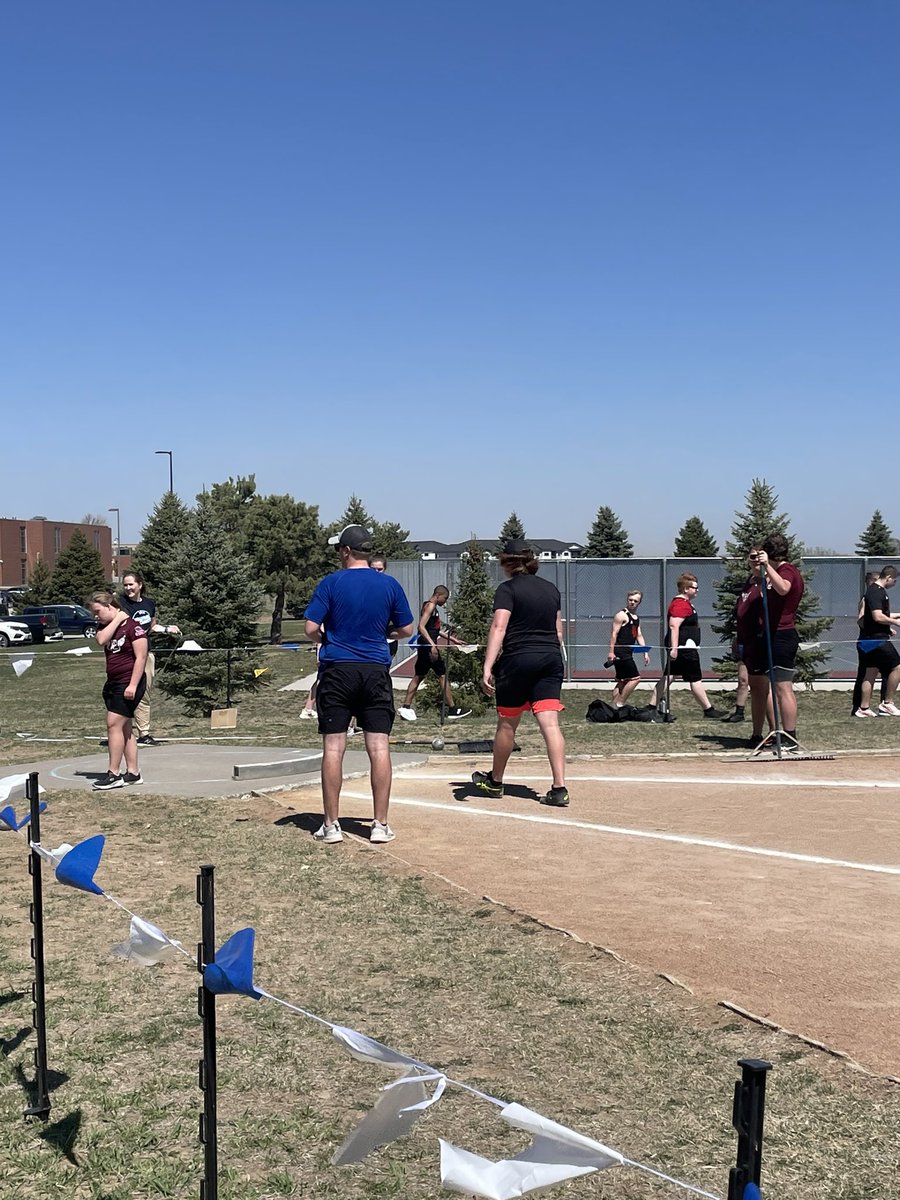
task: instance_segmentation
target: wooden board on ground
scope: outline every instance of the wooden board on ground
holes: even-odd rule
[[[232,729],[236,728],[237,722],[237,707],[225,708],[227,709],[212,710],[210,717],[210,729]]]

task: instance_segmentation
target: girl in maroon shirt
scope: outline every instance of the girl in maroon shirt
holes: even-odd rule
[[[107,592],[97,592],[91,598],[89,606],[98,623],[97,643],[105,649],[107,680],[102,692],[107,711],[109,766],[106,774],[94,782],[93,790],[109,790],[143,782],[138,766],[138,751],[132,720],[145,689],[145,669],[148,651],[147,637],[144,629],[121,609],[115,596]],[[120,774],[123,756],[125,763],[125,772]]]

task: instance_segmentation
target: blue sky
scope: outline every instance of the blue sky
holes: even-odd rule
[[[0,401],[21,423],[5,430],[0,515],[70,519],[120,506],[123,540],[134,539],[169,479],[159,448],[173,449],[176,491],[189,503],[204,484],[255,471],[261,492],[289,492],[333,519],[355,491],[378,518],[397,520],[421,538],[491,537],[514,508],[532,535],[583,539],[600,504],[617,510],[639,553],[668,553],[682,520],[697,512],[721,541],[754,475],[768,479],[804,542],[849,551],[876,506],[900,533],[894,466],[898,398],[900,7],[892,0],[634,0],[534,0],[203,3],[156,5],[46,2],[6,6],[0,18],[0,102],[3,158]]]

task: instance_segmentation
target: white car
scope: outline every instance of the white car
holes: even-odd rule
[[[11,619],[2,619],[0,623],[0,648],[5,648],[13,644],[24,644],[31,643],[32,639],[31,631],[27,625]]]

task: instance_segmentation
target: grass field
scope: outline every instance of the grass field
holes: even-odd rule
[[[93,654],[79,658],[65,653],[80,643],[70,642],[37,648],[34,666],[17,679],[8,664],[8,654],[0,654],[0,763],[24,762],[37,752],[22,745],[26,740],[41,739],[39,757],[68,756],[79,746],[105,735],[105,714],[100,696],[104,677],[103,655],[93,646]],[[609,686],[596,690],[566,690],[563,723],[569,754],[651,753],[705,753],[742,750],[751,731],[749,721],[737,726],[703,719],[701,711],[686,691],[672,691],[674,724],[657,726],[634,723],[614,726],[594,726],[583,719],[589,703],[598,694],[609,700]],[[306,694],[280,691],[281,687],[314,671],[314,651],[305,645],[296,651],[273,648],[264,651],[267,669],[259,694],[238,699],[238,725],[233,734],[265,744],[305,746],[319,744],[316,723],[297,720]],[[863,721],[850,717],[847,692],[816,691],[800,693],[798,727],[803,745],[812,751],[895,750],[900,746],[900,720],[884,719]],[[155,689],[152,702],[153,734],[166,738],[211,738],[208,719],[184,715],[177,702]],[[493,734],[494,720],[489,710],[479,717],[448,725],[446,738],[487,738]],[[396,722],[396,737],[430,737],[438,731],[438,713],[424,709],[420,700],[417,725]],[[519,741],[525,751],[540,751],[542,744],[534,722],[526,717],[520,725]],[[734,693],[710,693],[717,707],[731,709]],[[650,693],[641,687],[634,695],[640,704]],[[165,670],[165,654],[157,656],[157,671]]]
[[[744,1054],[771,1060],[764,1160],[765,1195],[785,1200],[872,1200],[895,1192],[900,1089],[695,999],[659,980],[425,876],[411,878],[400,860],[351,841],[333,851],[316,845],[268,798],[189,802],[138,795],[53,793],[44,820],[44,839],[53,845],[104,831],[108,842],[97,878],[103,888],[193,950],[200,931],[193,886],[199,862],[215,862],[219,942],[248,923],[257,930],[256,982],[274,994],[383,1040],[497,1097],[523,1102],[663,1171],[724,1197],[736,1142],[730,1126],[732,1085]],[[27,906],[30,894],[23,843],[9,833],[1,839],[0,1000],[4,1021],[0,1081],[0,1177],[3,1194],[21,1200],[132,1200],[195,1196],[203,1158],[196,1139],[200,1026],[196,1014],[197,975],[187,960],[144,971],[108,955],[127,932],[127,916],[103,899],[55,886],[45,887],[50,1066],[57,1075],[49,1126],[21,1122],[31,1059]],[[437,1136],[499,1158],[524,1144],[486,1105],[452,1089],[406,1138],[353,1167],[332,1168],[329,1157],[388,1077],[349,1058],[320,1026],[266,1001],[219,999],[220,1196],[225,1200],[273,1200],[277,1197],[422,1198],[439,1196]],[[687,1194],[632,1169],[616,1169],[550,1193],[631,1200]]]

